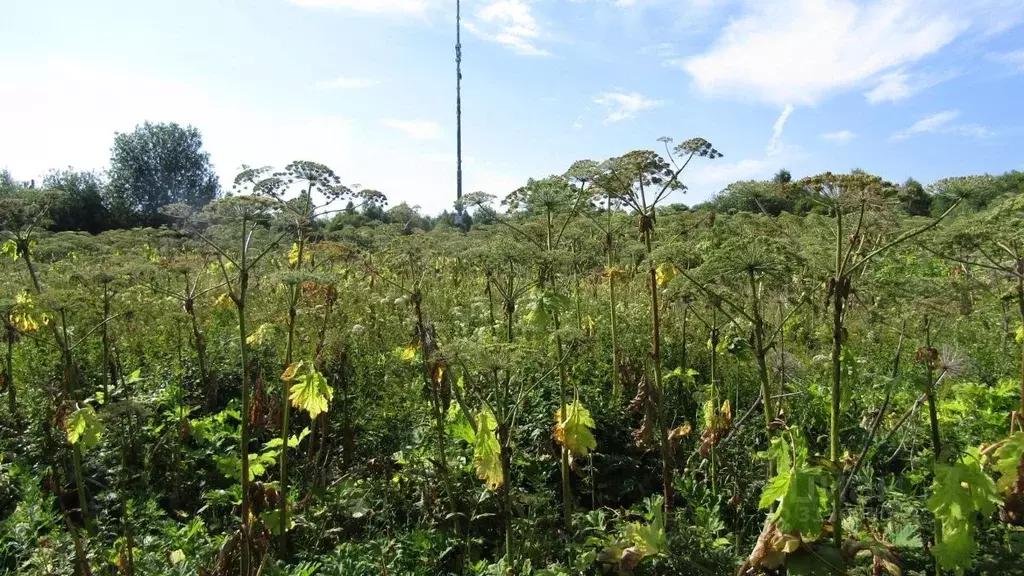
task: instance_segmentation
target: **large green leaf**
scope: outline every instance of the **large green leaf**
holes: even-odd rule
[[[778,501],[779,505],[773,516],[782,532],[797,532],[810,536],[819,534],[823,528],[823,515],[827,502],[827,494],[824,486],[828,479],[821,469],[806,465],[807,453],[806,443],[798,429],[792,428],[782,435],[773,439],[767,455],[775,460],[778,474],[767,482],[762,492],[758,507],[766,509]]]
[[[546,329],[553,320],[555,314],[568,308],[572,304],[568,297],[553,290],[547,289],[537,289],[533,291],[533,299],[525,316],[525,320],[529,323],[541,329]]]
[[[484,410],[477,416],[478,426],[474,451],[474,464],[478,477],[486,483],[488,489],[495,490],[502,486],[503,482],[500,453],[500,446],[495,432],[496,424],[494,417],[489,411]]]
[[[313,420],[320,414],[328,411],[328,405],[333,396],[333,389],[329,386],[325,377],[319,372],[312,368],[312,364],[304,361],[290,365],[282,376],[282,380],[288,381],[293,380],[291,385],[289,399],[294,407],[307,412]]]
[[[83,453],[98,444],[104,430],[102,423],[91,406],[86,406],[73,412],[66,422],[66,432],[69,443],[73,445],[79,445]]]
[[[564,418],[561,409],[557,410],[555,416],[556,423],[553,433],[554,439],[560,444],[566,447],[576,456],[587,456],[590,450],[596,448],[596,440],[591,431],[595,424],[590,412],[577,400],[566,405]]]
[[[1024,432],[1019,432],[1009,437],[1006,441],[995,453],[995,462],[993,469],[1001,474],[997,484],[997,489],[1001,492],[1005,492],[1017,483],[1021,467],[1021,463],[1024,458]]]
[[[943,525],[943,540],[931,549],[940,567],[961,573],[971,566],[976,544],[974,538],[976,515],[989,516],[1001,502],[995,483],[982,469],[980,450],[972,449],[959,461],[951,465],[936,464],[932,493],[926,503],[928,508]]]

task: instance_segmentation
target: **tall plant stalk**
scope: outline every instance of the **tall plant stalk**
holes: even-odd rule
[[[673,493],[672,479],[674,464],[669,445],[664,406],[665,393],[662,370],[661,329],[659,290],[653,244],[653,236],[656,218],[656,208],[671,192],[685,189],[678,178],[695,156],[714,159],[722,156],[710,143],[701,138],[693,138],[669,149],[670,138],[662,138],[671,164],[655,152],[647,150],[638,150],[608,161],[603,166],[603,174],[595,181],[597,186],[629,207],[635,213],[643,245],[647,269],[651,327],[650,335],[654,390],[647,401],[654,403],[655,424],[661,456],[664,523],[666,531],[671,528]],[[676,161],[677,155],[682,159],[681,163]]]
[[[892,248],[935,227],[957,207],[959,202],[955,203],[940,216],[929,223],[899,235],[892,240],[870,250],[866,246],[866,237],[862,233],[868,203],[876,196],[880,196],[885,185],[880,179],[862,174],[839,175],[828,173],[804,180],[805,187],[819,198],[821,203],[833,211],[835,219],[835,259],[833,275],[829,278],[826,308],[830,306],[832,346],[831,355],[831,372],[832,378],[830,412],[829,443],[830,462],[834,476],[833,480],[831,520],[834,544],[840,547],[843,541],[842,516],[843,470],[840,460],[840,425],[843,371],[842,358],[845,331],[844,316],[854,275],[874,258]],[[851,234],[848,238],[844,226],[844,213],[850,205],[856,206],[856,223]]]
[[[241,555],[240,570],[241,576],[252,576],[251,530],[252,508],[250,489],[250,419],[251,405],[252,363],[248,340],[248,303],[251,279],[259,263],[286,236],[287,232],[281,234],[260,250],[255,247],[252,243],[259,219],[267,213],[270,207],[268,203],[252,197],[237,197],[217,202],[210,207],[217,216],[221,214],[238,223],[240,233],[234,256],[197,230],[192,231],[216,252],[218,265],[228,296],[236,310],[239,341],[239,357],[242,369],[241,398],[242,402],[240,434],[241,483]],[[244,171],[236,179],[236,187],[254,188],[265,171],[258,169]],[[286,443],[281,452],[288,449]]]

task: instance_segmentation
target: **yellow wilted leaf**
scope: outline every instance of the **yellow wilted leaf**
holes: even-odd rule
[[[39,326],[35,319],[26,313],[15,313],[10,316],[10,320],[19,331],[24,333],[33,332],[39,329]]]
[[[298,243],[293,243],[288,255],[288,261],[289,265],[294,267],[298,263],[299,259],[299,247]]]
[[[17,245],[14,240],[9,239],[3,243],[0,247],[0,253],[4,254],[8,256],[13,260],[17,260],[20,256]]]
[[[484,481],[488,489],[493,491],[502,486],[503,482],[500,453],[500,447],[495,433],[496,423],[494,418],[490,411],[484,410],[477,416],[478,425],[474,450],[474,464],[476,472],[479,478]]]
[[[172,566],[174,566],[182,562],[186,559],[185,553],[180,549],[176,549],[170,553],[169,557],[169,561]]]
[[[33,303],[31,296],[26,289],[15,296],[15,304],[18,306],[31,306]]]
[[[406,361],[410,361],[415,359],[418,351],[418,347],[414,346],[407,346],[399,350],[399,355],[402,360]]]
[[[625,271],[618,267],[607,267],[604,272],[604,276],[607,278],[611,278],[615,280],[622,280],[626,278]]]
[[[792,535],[783,533],[773,544],[773,550],[787,554],[792,553],[799,549],[801,542],[800,538]]]
[[[668,438],[670,441],[674,441],[686,436],[690,434],[692,430],[692,426],[689,422],[685,422],[684,424],[680,426],[669,431]]]
[[[579,401],[574,401],[566,406],[566,413],[564,419],[561,409],[557,410],[555,416],[556,424],[553,431],[554,439],[560,444],[566,447],[576,456],[586,456],[590,450],[596,448],[596,440],[591,432],[595,424],[588,410]]]
[[[582,320],[582,327],[585,332],[589,335],[593,335],[596,328],[596,322],[594,318],[589,315],[585,315]]]
[[[328,405],[333,396],[333,389],[329,386],[325,377],[320,373],[310,368],[297,377],[296,381],[291,386],[290,400],[293,406],[309,413],[310,418],[314,419],[320,414],[328,411]]]
[[[295,362],[288,366],[281,376],[281,381],[291,381],[295,379],[297,373],[300,372],[304,365],[304,361],[298,361],[300,362]]]
[[[656,268],[656,282],[659,288],[664,288],[678,273],[674,265],[670,263],[663,263]]]
[[[233,302],[228,292],[226,292],[217,297],[214,303],[215,307],[225,308],[231,306]]]
[[[265,341],[273,335],[276,330],[276,325],[268,323],[264,323],[259,326],[256,331],[249,335],[246,341],[251,346],[262,346]]]
[[[35,315],[35,306],[31,296],[25,289],[15,296],[15,305],[11,310],[9,314],[9,321],[21,332],[25,333],[37,331],[40,326],[40,321],[44,325],[48,325],[50,317],[46,314]]]

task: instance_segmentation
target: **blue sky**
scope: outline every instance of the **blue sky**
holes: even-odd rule
[[[658,148],[657,137],[705,137],[726,154],[720,161],[698,163],[683,177],[691,191],[673,200],[696,204],[735,180],[769,177],[783,166],[796,175],[861,168],[899,181],[911,175],[927,183],[942,176],[1024,169],[1024,0],[463,0],[465,190],[505,195],[530,177],[563,172],[575,159],[604,159],[637,148]],[[332,166],[346,182],[381,189],[394,205],[403,200],[433,213],[450,206],[454,196],[454,0],[92,0],[25,0],[6,3],[0,25],[0,164],[21,179],[37,178],[51,168],[104,169],[114,131],[128,131],[143,120],[191,123],[201,130],[217,170],[226,184],[242,164],[280,166],[294,159],[312,159]]]

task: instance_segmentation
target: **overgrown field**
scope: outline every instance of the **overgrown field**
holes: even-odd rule
[[[369,220],[360,214],[381,213],[382,194],[346,188],[325,166],[301,161],[278,173],[252,169],[239,175],[235,193],[201,208],[166,206],[164,227],[88,233],[49,231],[51,195],[27,189],[0,195],[0,281],[4,324],[3,407],[0,411],[0,573],[149,575],[660,574],[1024,574],[1024,189],[985,197],[984,179],[954,181],[940,193],[907,190],[861,172],[741,186],[693,210],[676,204],[689,163],[711,162],[720,154],[705,141],[694,138],[660,155],[639,150],[603,163],[578,162],[563,176],[534,180],[499,203],[477,192],[465,198],[465,223]]]

